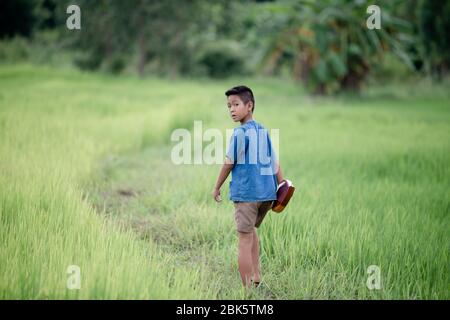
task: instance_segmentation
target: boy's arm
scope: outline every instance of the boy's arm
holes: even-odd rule
[[[217,181],[212,193],[213,197],[215,201],[220,202],[221,200],[220,193],[220,189],[223,183],[224,183],[232,169],[234,165],[228,157],[225,157],[225,162],[221,169],[221,170],[217,179]]]
[[[274,164],[275,169],[275,173],[277,180],[277,184],[279,184],[284,180],[280,165],[279,160],[276,155],[276,152],[272,143],[269,136],[268,135],[268,140],[271,151],[270,153],[272,158],[271,161],[273,161],[275,165]]]
[[[278,184],[279,184],[283,181],[283,177],[281,169],[281,165],[280,167],[278,160],[276,163],[276,175]]]

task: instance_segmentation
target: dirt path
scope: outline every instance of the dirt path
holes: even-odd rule
[[[230,212],[232,204],[218,206],[209,199],[208,183],[203,182],[210,178],[197,166],[174,166],[170,161],[170,151],[168,147],[152,147],[135,154],[107,157],[100,167],[96,181],[88,191],[92,202],[97,211],[109,219],[113,219],[124,227],[133,229],[143,241],[153,241],[179,264],[189,264],[195,268],[206,268],[211,276],[211,290],[215,298],[240,298],[241,291],[235,258],[236,250],[236,240]],[[251,294],[250,298],[263,299],[277,298],[270,290],[268,285],[263,285]],[[215,172],[215,167],[206,169]]]

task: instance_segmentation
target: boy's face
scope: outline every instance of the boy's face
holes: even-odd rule
[[[248,114],[252,112],[252,104],[250,100],[247,104],[244,104],[244,103],[238,95],[231,95],[227,98],[228,102],[227,105],[231,116],[234,122],[238,122],[245,118]]]

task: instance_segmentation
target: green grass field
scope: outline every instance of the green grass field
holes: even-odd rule
[[[450,112],[448,85],[435,86],[424,81],[416,86],[400,85],[384,88],[369,88],[361,97],[310,98],[293,83],[275,79],[186,80],[140,79],[132,77],[113,77],[25,65],[2,66],[0,72],[0,299],[240,299],[449,299],[450,199]],[[243,291],[237,269],[237,236],[234,228],[233,207],[228,198],[228,179],[222,190],[223,203],[215,203],[210,196],[220,165],[174,165],[170,160],[171,147],[170,134],[176,128],[192,128],[194,120],[203,120],[203,129],[216,128],[224,131],[235,126],[228,116],[224,90],[243,82],[254,89],[256,98],[255,119],[267,127],[280,129],[280,159],[284,175],[293,181],[298,189],[287,210],[281,214],[270,213],[259,230],[263,285],[249,294]],[[79,265],[81,272],[81,290],[69,290],[66,285],[68,265]],[[369,265],[378,265],[381,271],[381,290],[369,290],[366,284]]]

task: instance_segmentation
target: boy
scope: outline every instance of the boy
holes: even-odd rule
[[[238,266],[243,285],[247,288],[252,287],[252,282],[257,287],[261,280],[259,261],[259,240],[256,230],[262,222],[266,214],[271,208],[272,203],[276,198],[277,185],[283,180],[282,174],[273,149],[271,141],[266,129],[253,119],[255,101],[252,90],[245,86],[236,86],[225,92],[227,98],[230,115],[234,122],[240,122],[241,126],[234,130],[224,164],[220,172],[212,194],[217,203],[221,201],[220,188],[232,171],[232,180],[230,184],[230,200],[234,201],[236,227],[239,235],[238,256]]]

